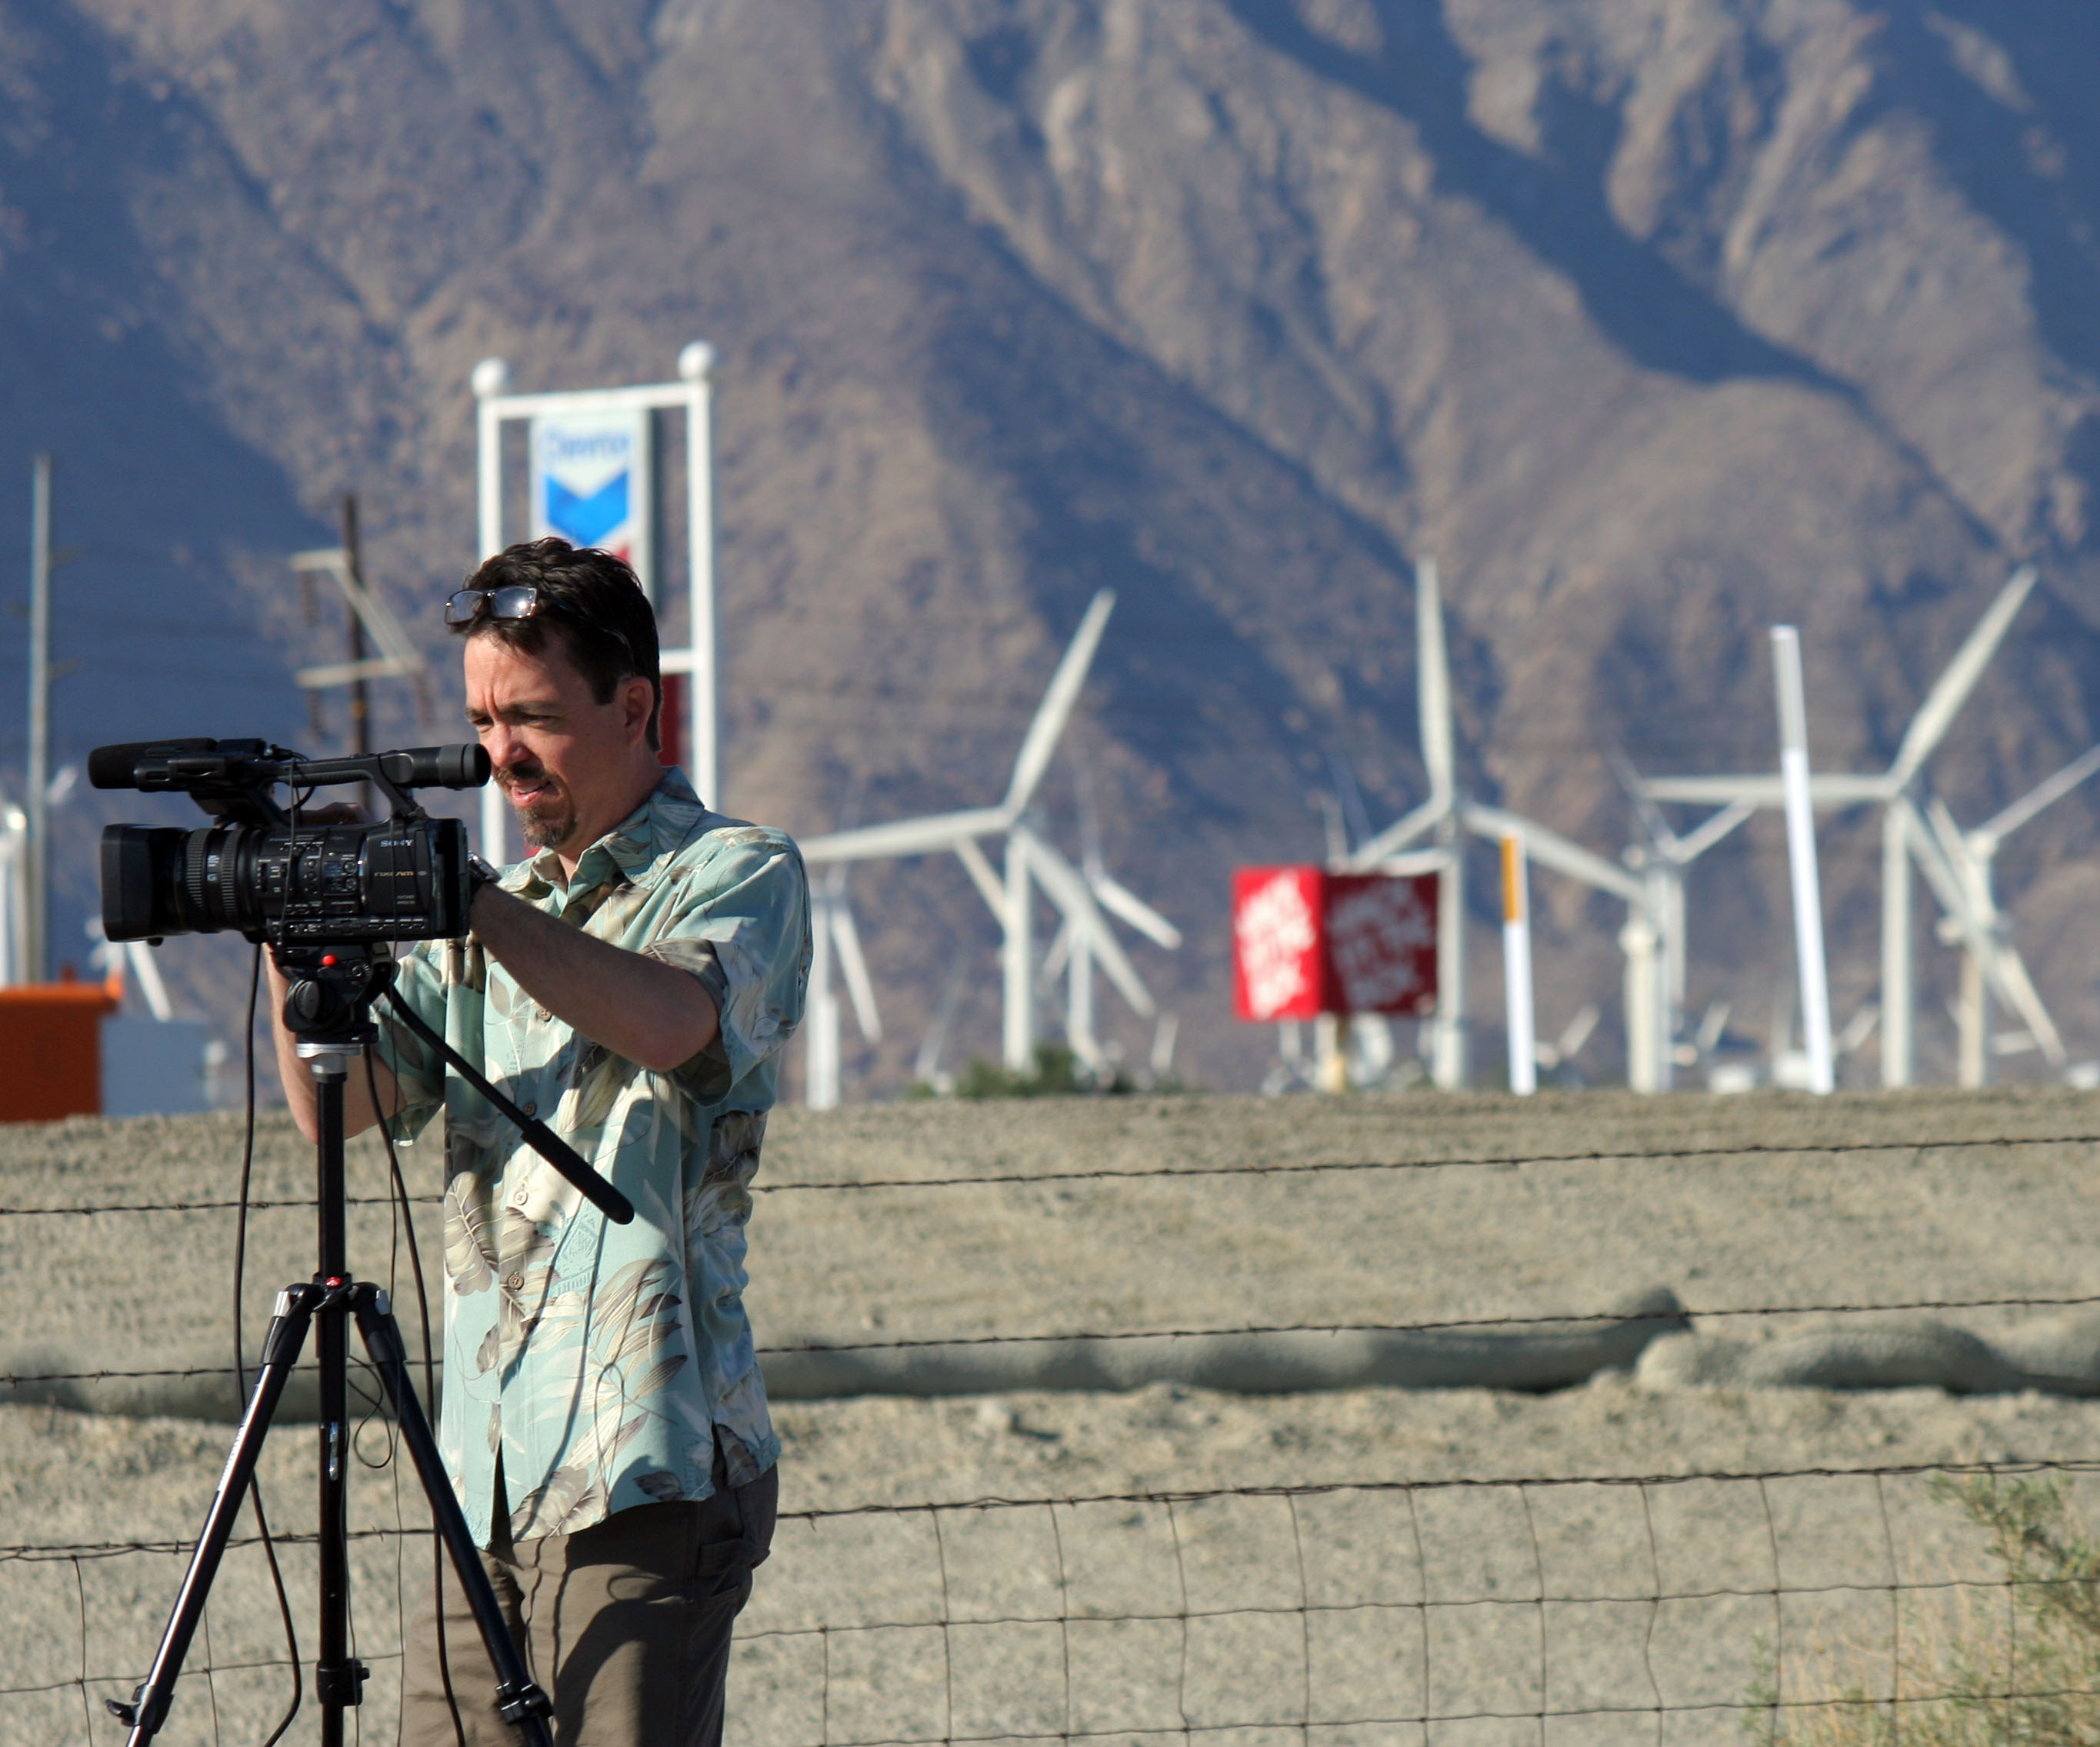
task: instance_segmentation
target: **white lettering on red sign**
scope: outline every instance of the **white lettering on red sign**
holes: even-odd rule
[[[1310,956],[1318,939],[1316,918],[1295,870],[1280,872],[1245,897],[1234,919],[1235,939],[1249,1011],[1256,1020],[1267,1020],[1289,1006],[1308,989],[1308,973],[1317,963]]]
[[[1414,880],[1383,879],[1342,888],[1330,895],[1326,920],[1329,958],[1341,987],[1344,1011],[1356,1012],[1390,1011],[1420,993],[1417,955],[1435,942],[1435,918],[1420,900]]]

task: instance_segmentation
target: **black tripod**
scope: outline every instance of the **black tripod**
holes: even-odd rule
[[[149,1674],[130,1704],[109,1706],[130,1730],[130,1747],[149,1742],[164,1725],[180,1670],[266,1437],[311,1327],[316,1325],[320,1407],[319,1655],[315,1671],[324,1747],[342,1747],[345,1710],[360,1703],[368,1669],[350,1652],[347,1511],[348,1321],[355,1321],[498,1678],[496,1706],[531,1747],[550,1747],[549,1696],[533,1683],[510,1634],[410,1377],[407,1350],[385,1290],[351,1277],[346,1259],[345,1091],[348,1072],[376,1035],[369,1009],[392,983],[395,965],[363,946],[280,949],[277,962],[291,980],[284,1017],[314,1076],[317,1096],[319,1268],[313,1280],[289,1285],[279,1295],[264,1340],[258,1375]],[[394,995],[395,1012],[523,1130],[527,1141],[615,1222],[632,1220],[632,1205],[549,1132],[495,1090]]]

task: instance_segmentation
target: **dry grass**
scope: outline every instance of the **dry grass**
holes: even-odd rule
[[[2004,1586],[1990,1601],[1965,1595],[1946,1625],[1914,1621],[1895,1658],[1895,1682],[1887,1681],[1886,1657],[1855,1651],[1849,1657],[1853,1671],[1829,1700],[1780,1709],[1779,1684],[1767,1652],[1763,1653],[1745,1732],[1758,1747],[2100,1747],[2100,1543],[2067,1503],[2063,1483],[2056,1479],[1986,1477],[1936,1482],[1935,1493],[1982,1529]],[[1879,1674],[1865,1672],[1871,1662],[1884,1665]]]

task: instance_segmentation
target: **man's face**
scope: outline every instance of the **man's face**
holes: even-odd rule
[[[595,700],[589,682],[569,660],[565,637],[556,630],[537,655],[517,651],[489,633],[468,638],[464,659],[468,717],[492,761],[494,778],[518,816],[527,844],[574,858],[634,810],[653,778],[654,753],[643,757],[652,690],[646,679],[620,681],[607,704]]]

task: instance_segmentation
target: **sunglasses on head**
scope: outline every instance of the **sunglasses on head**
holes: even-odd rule
[[[545,613],[568,618],[617,642],[626,652],[631,663],[635,658],[633,647],[624,634],[568,602],[543,597],[537,585],[506,585],[491,589],[465,588],[452,593],[445,602],[445,622],[451,626],[467,625],[483,617],[500,620],[523,620]]]

